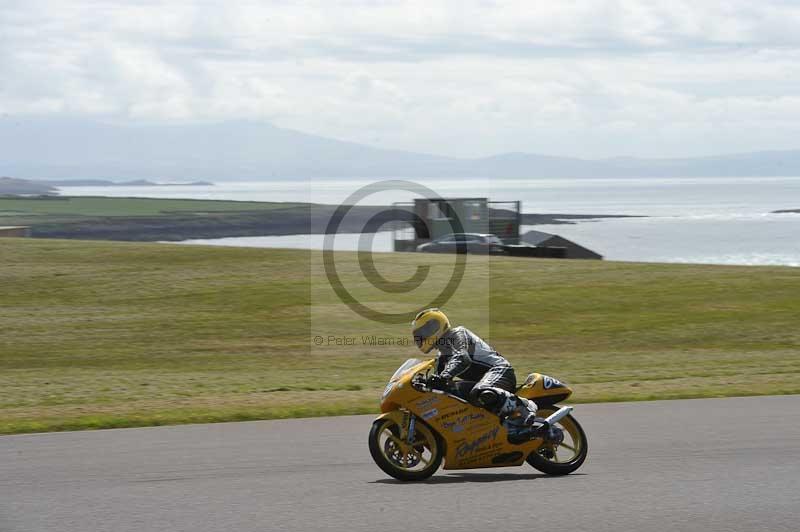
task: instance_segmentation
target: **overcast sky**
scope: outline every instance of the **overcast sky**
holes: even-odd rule
[[[167,1],[107,2],[3,0],[0,12],[0,113],[14,116],[41,115],[89,117],[107,121],[161,123],[253,119],[307,132],[379,146],[461,156],[480,156],[512,151],[588,157],[697,155],[768,149],[800,148],[800,5],[791,1],[531,1],[335,1],[279,2]]]

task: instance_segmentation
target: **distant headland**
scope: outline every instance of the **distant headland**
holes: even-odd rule
[[[142,187],[165,186],[173,187],[178,186],[211,186],[215,184],[207,181],[196,181],[187,183],[181,182],[176,183],[172,182],[161,183],[143,179],[117,182],[109,180],[91,179],[36,180],[7,177],[0,177],[0,195],[58,195],[58,188],[65,187]]]

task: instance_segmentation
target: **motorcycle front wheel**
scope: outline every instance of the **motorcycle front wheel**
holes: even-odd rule
[[[369,447],[372,458],[379,467],[389,475],[399,480],[408,481],[418,481],[427,479],[437,471],[441,464],[443,457],[443,447],[436,436],[430,428],[419,420],[416,421],[413,442],[408,442],[400,438],[401,430],[397,422],[391,419],[379,419],[373,423],[369,436]]]
[[[554,442],[545,442],[528,456],[526,461],[537,470],[549,475],[564,475],[572,473],[582,465],[586,458],[588,451],[588,444],[585,432],[577,421],[572,415],[568,415],[556,424],[555,426],[563,431],[564,437],[562,442],[558,444]],[[558,407],[544,407],[539,410],[538,416],[546,417],[558,410]]]

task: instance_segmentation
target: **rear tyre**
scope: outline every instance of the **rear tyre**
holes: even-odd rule
[[[379,419],[373,423],[369,436],[369,447],[372,458],[379,467],[390,476],[403,481],[418,481],[427,479],[437,471],[441,464],[444,454],[442,445],[437,437],[430,428],[419,420],[416,421],[414,442],[410,443],[404,441],[398,436],[401,432],[399,425],[393,419]]]
[[[564,441],[557,445],[554,443],[545,441],[540,447],[529,455],[526,460],[532,467],[548,475],[564,475],[572,473],[580,467],[586,459],[588,451],[588,442],[584,431],[581,426],[572,415],[568,415],[555,425],[564,432]],[[541,417],[546,417],[558,409],[547,407],[539,410]]]

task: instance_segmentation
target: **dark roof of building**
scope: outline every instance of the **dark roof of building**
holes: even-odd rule
[[[522,235],[521,240],[526,243],[533,245],[537,245],[557,235],[555,235],[548,233],[534,230],[530,230]]]
[[[602,255],[558,235],[532,230],[522,235],[520,239],[522,243],[534,246],[544,246],[565,247],[570,250],[567,253],[568,258],[602,258]]]

